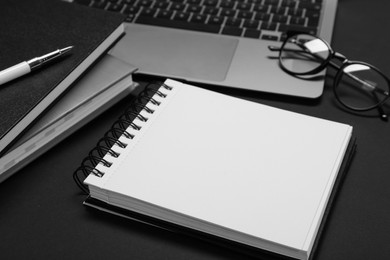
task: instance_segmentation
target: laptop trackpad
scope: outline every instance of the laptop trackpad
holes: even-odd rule
[[[217,81],[223,81],[225,78],[238,43],[238,39],[231,39],[227,37],[219,37],[216,35],[205,35],[201,33],[193,32],[189,32],[178,30],[133,24],[126,25],[126,34],[115,46],[109,53],[114,56],[127,62],[139,68],[139,72],[148,74],[187,79],[197,79]]]

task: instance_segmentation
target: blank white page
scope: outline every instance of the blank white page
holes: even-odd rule
[[[133,140],[127,140],[128,146],[122,152],[118,159],[106,158],[115,163],[108,169],[98,165],[106,174],[101,178],[91,175],[87,178],[86,183],[190,216],[279,244],[307,251],[311,246],[351,135],[352,127],[346,125],[282,110],[168,80],[166,84],[173,87],[173,91],[165,91],[168,95],[154,113]]]

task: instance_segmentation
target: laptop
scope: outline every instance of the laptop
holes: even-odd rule
[[[337,0],[73,0],[73,2],[110,11],[120,12],[127,16],[126,35],[111,49],[110,54],[138,67],[138,73],[172,78],[195,83],[200,83],[309,98],[317,98],[323,93],[324,79],[313,81],[299,79],[287,74],[279,68],[277,53],[271,53],[268,49],[268,45],[281,45],[287,31],[299,31],[314,34],[330,42],[337,8]]]

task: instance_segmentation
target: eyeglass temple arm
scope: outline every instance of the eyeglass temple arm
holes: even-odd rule
[[[388,121],[388,116],[385,112],[383,108],[382,104],[379,104],[377,108],[381,119],[385,121]],[[376,93],[374,92],[372,92],[373,95],[377,102],[379,102],[379,99]]]
[[[369,82],[364,81],[358,78],[352,74],[348,72],[345,72],[346,75],[351,78],[360,83],[364,86],[369,87],[369,88],[374,91],[371,92],[374,99],[379,103],[380,99],[378,97],[378,93],[383,94],[381,95],[389,96],[389,93],[375,86]],[[385,121],[388,121],[388,116],[385,112],[383,108],[382,104],[378,104],[377,108],[381,119]]]
[[[282,48],[275,46],[269,45],[268,48],[269,50],[274,52],[282,50],[280,49]]]
[[[294,49],[284,48],[285,51],[297,53],[302,53],[309,54],[315,58],[323,61],[324,60],[321,56],[311,52],[308,50],[304,49],[300,50]],[[273,52],[280,51],[281,49],[280,47],[274,46],[268,46],[268,49]],[[336,68],[339,68],[339,66],[335,64],[329,64],[332,66]],[[303,46],[297,45],[301,47]]]
[[[323,60],[323,58],[318,55],[317,55],[314,53],[309,52],[306,50],[305,49],[301,50],[285,48],[286,51],[293,52],[301,52],[308,53],[314,56],[315,57]],[[268,48],[270,51],[275,52],[279,51],[280,53],[281,48],[277,46],[275,46],[269,45]],[[338,69],[342,68],[337,64],[331,61],[329,61],[329,65],[337,69]],[[338,53],[335,53],[335,55],[337,58],[346,60],[346,58],[342,55]],[[301,47],[303,46],[299,45],[297,46]]]

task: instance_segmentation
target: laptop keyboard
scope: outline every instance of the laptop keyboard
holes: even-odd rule
[[[76,3],[88,6],[121,13],[127,16],[126,22],[190,30],[243,37],[279,41],[284,40],[287,31],[297,31],[317,35],[323,0],[74,0]]]

